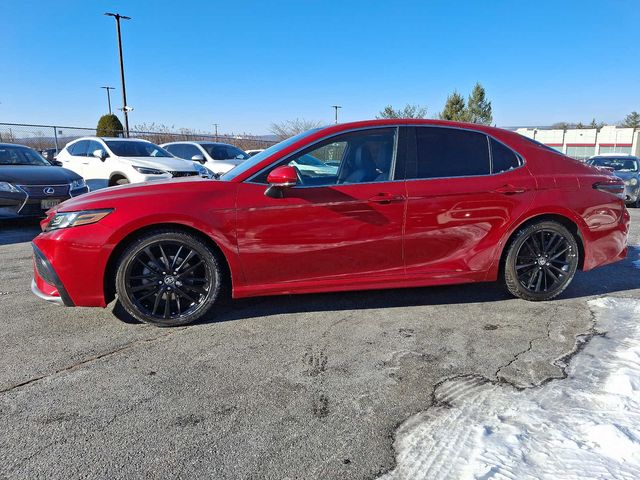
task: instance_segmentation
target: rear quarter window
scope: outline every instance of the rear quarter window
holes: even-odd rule
[[[492,173],[502,173],[518,167],[521,165],[521,161],[518,155],[508,147],[492,138],[490,140],[492,159]]]

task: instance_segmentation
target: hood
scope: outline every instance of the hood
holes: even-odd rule
[[[209,180],[198,176],[171,179],[129,184],[119,186],[115,186],[90,192],[70,199],[60,204],[59,211],[71,211],[98,208],[110,208],[114,201],[120,202],[124,201],[130,204],[139,201],[146,202],[153,195],[159,195],[164,196],[172,194],[178,194],[188,190],[190,192],[199,187],[205,188],[209,190],[215,189],[217,184],[228,183]]]
[[[54,166],[7,165],[0,165],[0,181],[3,181],[17,184],[32,185],[41,185],[66,184],[81,177],[77,174],[67,169]]]
[[[237,160],[234,159],[230,160],[222,160],[208,161],[204,164],[207,168],[216,173],[228,171],[244,162],[244,160]]]
[[[618,171],[614,171],[613,174],[619,178],[623,179],[624,180],[628,180],[632,178],[635,178],[639,176],[639,172],[632,172]]]
[[[135,165],[150,168],[161,169],[167,171],[194,171],[194,169],[191,161],[189,161],[172,157],[119,157],[120,159],[128,161]]]

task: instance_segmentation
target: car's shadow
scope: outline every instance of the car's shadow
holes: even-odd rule
[[[33,219],[0,220],[0,246],[18,243],[29,242],[40,233],[39,219]]]
[[[264,297],[234,300],[225,298],[197,323],[202,324],[293,313],[358,310],[430,305],[445,305],[479,303],[509,300],[513,299],[498,282],[489,282],[461,285],[415,288],[295,295]],[[625,260],[587,272],[578,272],[571,285],[557,298],[561,300],[608,294],[640,289],[640,271],[632,262],[640,262],[640,247],[630,247],[628,256]],[[120,319],[128,323],[137,323],[116,302],[113,313]]]

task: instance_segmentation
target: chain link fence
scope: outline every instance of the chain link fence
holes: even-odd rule
[[[11,143],[25,145],[39,151],[50,149],[61,150],[67,143],[81,137],[96,135],[96,128],[91,128],[45,125],[6,123],[0,123],[0,143]],[[244,150],[255,149],[264,149],[277,142],[255,136],[245,135],[215,135],[185,130],[174,132],[167,130],[161,131],[130,131],[129,137],[144,139],[159,144],[175,141],[214,141],[232,144]]]

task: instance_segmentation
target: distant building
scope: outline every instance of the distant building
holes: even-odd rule
[[[592,128],[574,129],[517,128],[516,132],[545,144],[567,155],[580,160],[584,160],[596,154],[609,153],[622,153],[640,156],[640,130],[631,128],[624,128],[608,125],[598,129]]]

